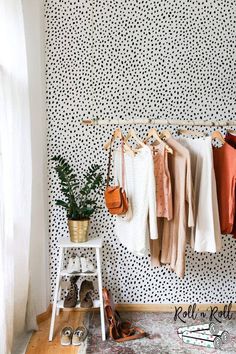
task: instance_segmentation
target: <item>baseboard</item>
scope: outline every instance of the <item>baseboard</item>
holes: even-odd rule
[[[133,311],[148,312],[175,312],[176,307],[182,307],[183,311],[189,310],[188,309],[191,304],[187,303],[181,304],[182,303],[178,303],[176,304],[117,304],[115,308],[119,311],[131,312]],[[206,303],[204,304],[196,304],[196,311],[205,311],[210,310],[210,307],[217,307],[219,311],[223,311],[225,304],[210,303]],[[231,311],[236,311],[236,303],[234,303],[233,305],[232,303]]]
[[[49,305],[46,311],[38,315],[37,315],[36,319],[38,324],[48,319],[49,317],[50,319],[52,308],[52,304],[49,304]]]
[[[176,304],[117,304],[116,307],[117,310],[123,312],[175,312],[176,308],[181,306],[184,311],[188,310],[190,304],[186,303],[182,304],[178,303]],[[217,307],[219,311],[223,310],[226,304],[212,303],[206,303],[204,304],[196,304],[196,312],[201,311],[201,312],[205,311],[210,310],[211,307]],[[50,304],[45,312],[37,316],[37,322],[38,324],[48,319],[51,315],[52,305]],[[68,308],[61,311],[78,311],[89,312],[93,311],[98,312],[100,308],[92,309],[81,308],[77,309],[73,308],[70,309]],[[236,311],[236,303],[233,303],[231,307],[231,311]]]

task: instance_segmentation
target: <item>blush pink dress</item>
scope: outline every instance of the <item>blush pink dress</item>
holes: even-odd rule
[[[153,152],[154,169],[156,188],[157,215],[157,217],[163,217],[168,219],[166,220],[171,220],[173,216],[172,198],[172,194],[171,181],[168,165],[168,153],[166,149],[161,144],[152,148]]]

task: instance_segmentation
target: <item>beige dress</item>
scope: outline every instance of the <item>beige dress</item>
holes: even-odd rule
[[[158,218],[158,226],[159,236],[158,240],[151,240],[150,245],[152,265],[157,266],[164,264],[169,265],[172,270],[180,277],[183,278],[185,271],[185,254],[186,244],[189,240],[190,228],[194,226],[193,199],[192,180],[191,171],[190,154],[188,150],[170,136],[166,141],[169,146],[173,149],[174,153],[169,156],[169,168],[171,179],[173,202],[173,217],[170,221],[165,218]]]

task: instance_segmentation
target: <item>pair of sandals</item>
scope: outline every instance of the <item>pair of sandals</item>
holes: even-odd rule
[[[64,327],[61,332],[61,345],[66,346],[72,345],[76,346],[80,346],[84,341],[86,338],[88,334],[88,331],[86,327],[84,326],[78,326],[74,331],[72,327]]]

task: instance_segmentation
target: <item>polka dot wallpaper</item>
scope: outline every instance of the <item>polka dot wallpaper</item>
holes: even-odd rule
[[[223,120],[235,120],[236,106],[236,58],[235,54],[236,40],[236,7],[233,1],[201,0],[197,1],[111,0],[102,1],[98,0],[45,0],[46,46],[46,90],[48,125],[49,191],[50,222],[49,237],[51,287],[53,295],[59,251],[57,247],[58,237],[68,237],[65,211],[55,205],[55,199],[61,196],[57,177],[50,158],[56,154],[60,154],[67,158],[78,174],[83,173],[91,163],[101,164],[105,176],[107,164],[107,154],[102,147],[116,126],[82,126],[80,122],[84,118],[115,119],[130,119],[130,126],[121,127],[124,133],[132,126],[142,139],[150,127],[146,125],[132,125],[132,118],[194,119]],[[129,303],[224,302],[231,301],[236,302],[235,288],[236,284],[236,242],[229,236],[223,236],[223,251],[215,255],[211,254],[194,253],[189,247],[186,251],[186,277],[181,281],[176,275],[166,268],[157,269],[150,266],[150,257],[136,257],[124,248],[114,234],[114,219],[107,211],[101,198],[102,209],[92,218],[90,237],[104,236],[103,259],[103,282],[112,292],[116,302]],[[201,126],[198,131],[210,132],[213,128]],[[89,259],[96,261],[92,251],[88,251]],[[169,127],[174,136],[178,127]],[[155,126],[159,130],[167,127]]]

